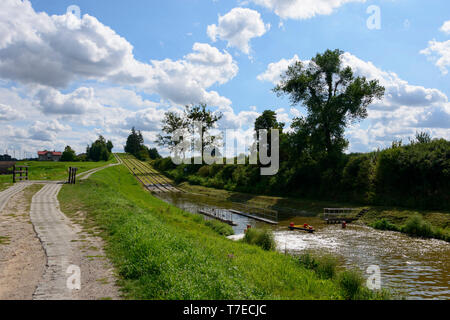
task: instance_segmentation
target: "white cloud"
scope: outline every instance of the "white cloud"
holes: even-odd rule
[[[334,12],[334,10],[348,3],[355,2],[364,2],[367,0],[250,0],[251,2],[269,9],[283,19],[308,19],[318,15],[328,15]]]
[[[266,71],[263,73],[257,76],[257,79],[261,81],[268,81],[274,84],[278,84],[281,79],[280,78],[282,74],[286,71],[287,71],[288,67],[294,64],[295,62],[300,61],[299,57],[296,55],[291,59],[281,59],[280,61],[272,63],[269,64]]]
[[[270,24],[265,25],[259,12],[246,8],[235,8],[223,16],[219,16],[218,21],[218,25],[213,24],[207,27],[207,33],[211,40],[215,42],[218,38],[228,42],[228,47],[234,47],[240,50],[246,54],[250,54],[250,42],[252,38],[260,37],[270,30]]]
[[[19,119],[22,116],[18,112],[8,105],[5,105],[0,103],[0,121],[11,121]]]
[[[450,20],[448,21],[446,21],[442,26],[440,29],[441,31],[445,33],[450,34]]]
[[[427,48],[420,51],[420,53],[425,55],[429,57],[441,71],[441,73],[445,75],[449,72],[447,68],[450,66],[450,40],[445,41],[441,42],[434,40],[429,41]]]
[[[137,61],[133,54],[133,46],[125,39],[93,17],[86,14],[80,19],[71,14],[49,16],[45,13],[36,13],[28,0],[5,0],[0,3],[0,78],[25,84],[39,85],[55,88],[64,88],[76,81],[92,80],[134,87],[150,94],[158,94],[162,98],[178,104],[186,104],[203,102],[213,104],[230,104],[229,100],[221,96],[216,92],[207,92],[208,88],[215,84],[222,84],[232,79],[239,71],[230,54],[223,52],[207,44],[196,43],[193,47],[193,53],[186,55],[183,59],[175,61],[168,59],[160,61],[152,60],[150,64]]]

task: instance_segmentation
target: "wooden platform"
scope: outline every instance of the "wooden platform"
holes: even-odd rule
[[[204,215],[215,219],[228,224],[232,226],[236,226],[239,225],[231,220],[223,218],[221,215],[216,215],[205,210],[199,210],[199,214],[200,213]]]
[[[278,222],[255,215],[231,209],[229,211],[236,214],[250,218],[260,221],[275,225],[279,223]]]

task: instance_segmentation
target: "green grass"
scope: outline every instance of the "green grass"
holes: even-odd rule
[[[243,241],[249,244],[256,245],[267,251],[276,250],[276,244],[272,230],[268,229],[261,229],[251,228],[246,231]]]
[[[230,241],[207,225],[201,216],[188,213],[162,202],[143,189],[123,165],[106,169],[87,180],[75,185],[65,185],[59,195],[62,210],[71,217],[78,217],[82,211],[85,225],[90,228],[100,228],[100,234],[106,241],[106,252],[118,271],[125,298],[134,299],[309,299],[339,299],[343,298],[339,285],[334,281],[320,278],[315,272],[300,265],[296,258],[272,251],[266,251],[259,247],[241,242]]]
[[[68,171],[69,167],[74,167],[78,168],[77,173],[81,173],[95,168],[104,166],[111,163],[116,163],[114,156],[109,161],[91,162],[52,162],[30,161],[21,161],[17,162],[17,165],[22,165],[29,166],[29,180],[64,180],[68,179]],[[12,175],[2,175],[0,178],[0,192],[4,183],[12,183]],[[8,186],[3,186],[4,189]]]

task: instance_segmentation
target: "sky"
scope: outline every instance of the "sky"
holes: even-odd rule
[[[305,115],[305,109],[300,105],[292,105],[287,97],[277,97],[272,90],[288,66],[298,60],[306,61],[330,48],[343,50],[342,63],[351,66],[356,75],[378,80],[387,89],[384,99],[369,106],[367,119],[349,126],[345,132],[350,145],[347,152],[364,152],[390,146],[393,140],[407,141],[420,131],[429,132],[432,137],[450,139],[450,9],[450,2],[443,0],[197,0],[136,0],[130,1],[108,0],[1,0],[0,5],[0,153],[7,152],[18,157],[35,155],[38,150],[63,150],[67,144],[80,153],[100,134],[113,141],[115,151],[120,152],[132,127],[142,131],[147,145],[153,148],[165,111],[182,111],[183,105],[205,103],[213,110],[224,114],[217,127],[222,130],[229,129],[240,130],[237,140],[250,136],[255,119],[266,109],[276,110],[279,120],[289,125],[294,117]]]

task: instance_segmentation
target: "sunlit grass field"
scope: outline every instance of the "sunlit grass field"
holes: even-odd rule
[[[78,174],[95,168],[104,166],[110,163],[115,163],[116,161],[113,156],[109,161],[91,162],[62,162],[20,161],[16,163],[16,165],[29,166],[28,170],[29,172],[29,180],[44,180],[55,181],[68,179],[68,173],[69,167],[74,167],[78,168]],[[12,184],[12,175],[0,175],[0,191]]]

